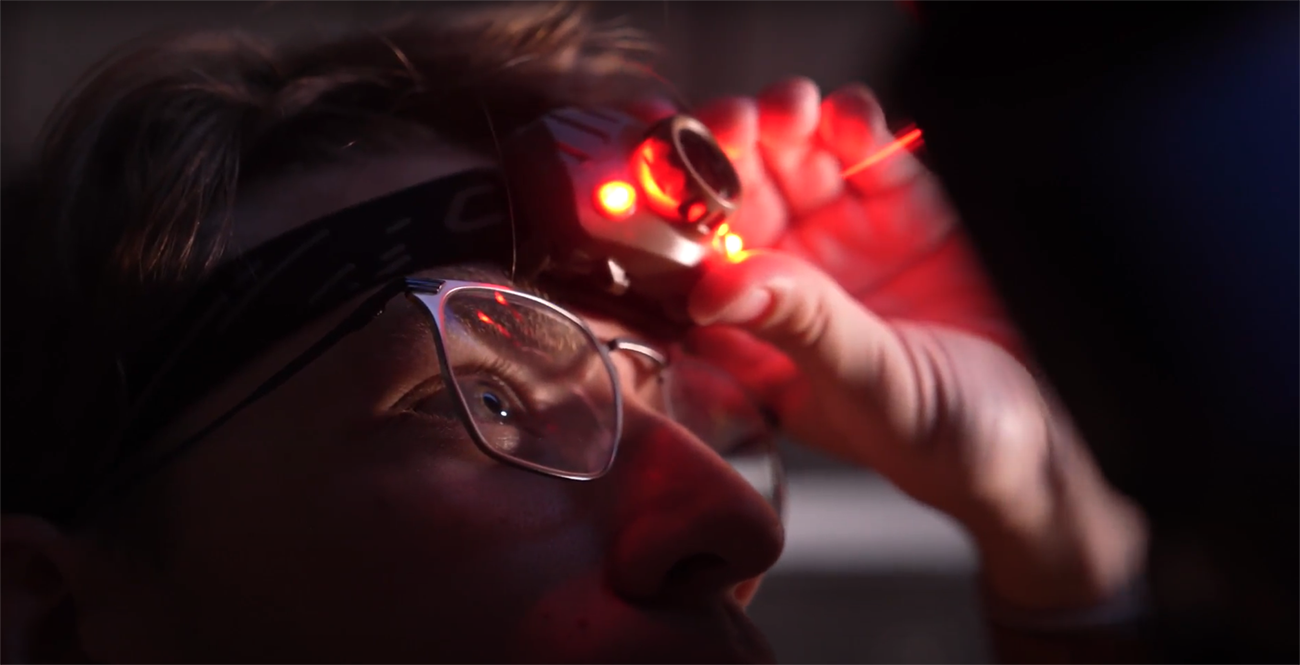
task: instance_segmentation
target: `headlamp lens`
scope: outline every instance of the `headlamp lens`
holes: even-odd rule
[[[610,181],[600,186],[596,193],[596,201],[601,213],[612,219],[624,219],[636,211],[636,191],[629,183],[618,181]]]
[[[729,202],[733,201],[740,193],[739,177],[730,161],[711,136],[705,136],[688,126],[679,130],[677,137],[681,158],[698,177],[701,183],[720,199]]]
[[[686,116],[677,116],[651,130],[650,134],[637,148],[634,157],[634,170],[651,209],[667,219],[695,224],[713,219],[715,223],[723,218],[713,213],[734,208],[741,191],[739,177],[730,161],[704,125]]]

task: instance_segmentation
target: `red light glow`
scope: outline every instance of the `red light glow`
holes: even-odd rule
[[[738,261],[744,249],[744,243],[742,238],[737,234],[730,232],[730,228],[729,224],[725,222],[719,226],[714,235],[712,244],[715,250],[721,253],[729,260],[733,262]]]
[[[687,212],[687,221],[694,223],[699,222],[707,212],[707,208],[706,204],[697,201],[689,206]]]
[[[512,337],[508,330],[503,326],[495,321],[489,316],[481,310],[477,310],[476,313],[478,320],[495,328],[503,337],[508,338]]]
[[[630,184],[622,181],[611,181],[600,186],[596,193],[596,201],[601,211],[607,216],[614,219],[626,218],[634,212],[636,205],[636,192]]]
[[[681,219],[680,207],[686,192],[687,178],[684,172],[670,163],[669,157],[671,148],[662,141],[653,138],[646,140],[637,152],[638,156],[636,167],[637,178],[647,196],[649,206],[661,215],[675,219]]]
[[[735,234],[728,233],[724,236],[723,241],[724,250],[728,258],[734,260],[743,250],[744,245],[741,237]]]

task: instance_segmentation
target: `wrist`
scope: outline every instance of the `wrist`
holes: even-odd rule
[[[976,520],[968,526],[981,561],[982,583],[992,603],[1028,611],[1077,609],[1098,605],[1131,590],[1144,573],[1148,534],[1145,519],[1140,509],[1108,484],[1083,444],[1074,436],[1065,419],[1056,419],[1046,481],[1025,492],[1016,505],[989,519]]]
[[[1007,531],[991,530],[973,534],[981,563],[982,584],[994,602],[1027,610],[1069,609],[1089,607],[1106,601],[1132,587],[1143,576],[1147,538],[1145,523],[1136,507],[1119,498],[1108,497],[1093,500],[1107,505],[1083,506],[1062,506],[1053,512],[1058,521],[1032,531]]]

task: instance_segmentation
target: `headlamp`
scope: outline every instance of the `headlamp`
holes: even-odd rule
[[[569,108],[553,112],[524,128],[507,142],[503,154],[519,237],[519,265],[527,275],[562,291],[568,298],[613,309],[647,327],[676,326],[686,323],[684,302],[700,266],[711,255],[737,249],[740,238],[728,239],[728,221],[740,204],[741,187],[737,172],[707,127],[691,116],[677,115],[649,125],[627,114],[605,110]]]

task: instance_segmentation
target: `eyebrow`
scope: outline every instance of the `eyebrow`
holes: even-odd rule
[[[430,278],[487,283],[528,294],[549,302],[576,316],[585,323],[583,310],[574,310],[554,301],[548,292],[533,280],[521,279],[513,279],[500,267],[493,264],[459,264],[430,270],[426,273]],[[635,331],[633,336],[619,336],[628,339],[634,339],[639,343],[645,344],[663,353],[664,340],[646,335],[641,331]],[[592,330],[593,337],[602,347],[612,340],[605,339],[595,335]],[[423,317],[419,317],[421,327],[429,333],[429,323]]]
[[[552,301],[544,289],[531,280],[521,280],[511,279],[504,270],[493,265],[460,264],[426,271],[424,275],[429,278],[486,283],[529,294],[557,305],[585,322],[582,311],[575,311]],[[630,379],[633,386],[632,394],[639,395],[660,378],[665,368],[658,366],[647,366],[640,354],[633,354],[631,365],[633,375]],[[433,321],[427,316],[420,314],[418,308],[409,308],[400,327],[406,331],[418,330],[420,334],[429,335],[435,334]],[[500,346],[505,340],[493,335],[481,336],[476,334],[475,339],[485,351],[500,353],[508,350]],[[668,356],[659,340],[637,334],[633,337],[617,336],[622,339],[631,339],[649,346]],[[604,348],[611,340],[597,336],[591,330],[593,338],[600,347]],[[625,379],[617,372],[614,380],[619,381]]]
[[[428,270],[421,273],[422,277],[433,279],[478,282],[501,287],[530,295],[552,302],[549,296],[541,287],[531,280],[521,279],[512,279],[502,268],[489,264],[458,264]],[[422,332],[432,332],[432,322],[412,309],[407,316],[404,327],[411,325],[417,326]]]

